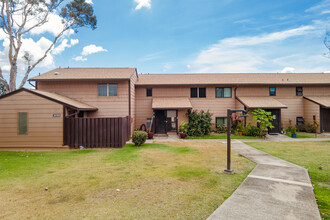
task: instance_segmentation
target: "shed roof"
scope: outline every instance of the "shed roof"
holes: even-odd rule
[[[178,97],[172,97],[168,98],[153,98],[152,104],[152,108],[155,109],[191,109],[192,107],[190,100],[187,98],[183,97],[176,98]]]
[[[277,100],[271,97],[236,97],[236,99],[240,102],[246,107],[250,109],[255,109],[257,108],[270,109],[287,108],[287,106],[286,106]]]
[[[28,79],[31,81],[37,81],[60,80],[58,81],[67,80],[106,80],[110,79],[123,80],[129,79],[133,74],[137,74],[136,68],[59,68],[52,70],[41,75]]]
[[[326,108],[330,108],[330,97],[328,96],[326,97],[303,97],[306,99],[322,106]]]
[[[275,85],[298,85],[311,84],[330,85],[330,73],[290,73],[286,74],[282,73],[226,73],[222,74],[218,73],[219,74],[144,74],[140,75],[136,85],[258,85],[258,84],[262,85],[266,84]]]
[[[0,96],[0,99],[2,99],[6,97],[14,95],[17,93],[24,91],[31,93],[50,100],[74,109],[82,111],[94,111],[98,110],[97,108],[82,102],[69,98],[65,96],[54,93],[39,90],[22,88],[21,89],[11,92],[2,96]]]

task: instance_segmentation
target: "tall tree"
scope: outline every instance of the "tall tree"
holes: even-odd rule
[[[330,35],[330,31],[328,31],[327,30],[326,35],[324,39],[324,44],[329,51],[329,52],[328,52],[324,55],[330,58]]]
[[[45,59],[61,36],[71,29],[77,32],[79,28],[87,26],[94,30],[97,22],[92,6],[84,0],[72,0],[68,3],[64,5],[65,0],[0,0],[0,27],[7,36],[9,40],[8,56],[10,68],[9,75],[9,82],[4,78],[0,67],[0,81],[7,92],[16,90],[16,80],[18,72],[18,59],[20,55],[26,62],[27,66],[24,72],[24,76],[18,88],[22,88],[26,82],[31,71],[41,62]],[[33,55],[26,51],[21,51],[24,36],[29,36],[32,31],[45,25],[49,22],[50,17],[54,14],[60,16],[63,25],[62,26],[58,33],[56,33],[48,48],[43,51],[43,55],[32,62]]]

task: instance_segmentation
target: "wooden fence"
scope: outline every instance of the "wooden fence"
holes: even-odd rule
[[[130,118],[128,115],[127,117],[115,118],[64,118],[64,145],[68,145],[72,148],[79,148],[81,145],[85,148],[119,148],[123,147],[130,137]]]

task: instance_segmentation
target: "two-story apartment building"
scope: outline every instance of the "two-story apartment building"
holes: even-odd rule
[[[330,112],[330,74],[286,74],[276,73],[270,74],[265,74],[154,74],[140,75],[135,87],[136,91],[136,126],[149,122],[154,114],[155,118],[155,129],[156,133],[163,133],[169,131],[177,131],[177,127],[184,120],[188,120],[185,116],[188,110],[193,109],[208,111],[213,115],[213,124],[218,124],[225,123],[226,119],[227,109],[245,109],[249,111],[258,108],[266,109],[272,112],[274,116],[273,125],[276,127],[269,132],[278,133],[281,131],[281,127],[288,127],[290,119],[293,127],[297,123],[310,123],[315,119],[319,123],[318,132],[330,132],[330,120],[329,116]],[[252,121],[251,117],[247,119],[247,123]]]
[[[273,123],[275,127],[270,132],[279,133],[282,127],[287,127],[291,119],[293,127],[297,123],[310,123],[315,119],[319,125],[318,132],[330,132],[330,74],[326,73],[304,74],[287,74],[275,73],[253,74],[248,73],[236,74],[138,74],[136,68],[58,68],[36,77],[31,78],[30,81],[35,82],[35,90],[24,89],[13,92],[0,98],[0,147],[23,146],[59,146],[63,145],[64,118],[71,117],[93,118],[120,117],[130,116],[131,120],[131,131],[139,128],[143,123],[159,134],[165,134],[171,132],[177,132],[182,121],[187,121],[185,114],[190,110],[208,110],[212,115],[212,123],[217,124],[225,123],[227,109],[245,109],[249,111],[258,108],[262,108],[272,112],[275,117]],[[252,118],[247,118],[247,123],[251,122]]]

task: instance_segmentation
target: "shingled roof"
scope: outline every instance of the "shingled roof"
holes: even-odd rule
[[[57,81],[68,80],[106,80],[110,79],[115,80],[122,80],[129,79],[133,74],[137,74],[136,68],[57,68],[43,74],[29,79],[31,81],[49,81],[49,80],[53,81],[59,80]]]
[[[226,73],[227,74],[144,74],[140,75],[136,85],[259,85],[267,84],[274,85],[300,85],[309,84],[330,85],[330,73],[290,73],[286,74],[282,73],[235,73],[230,74]]]

